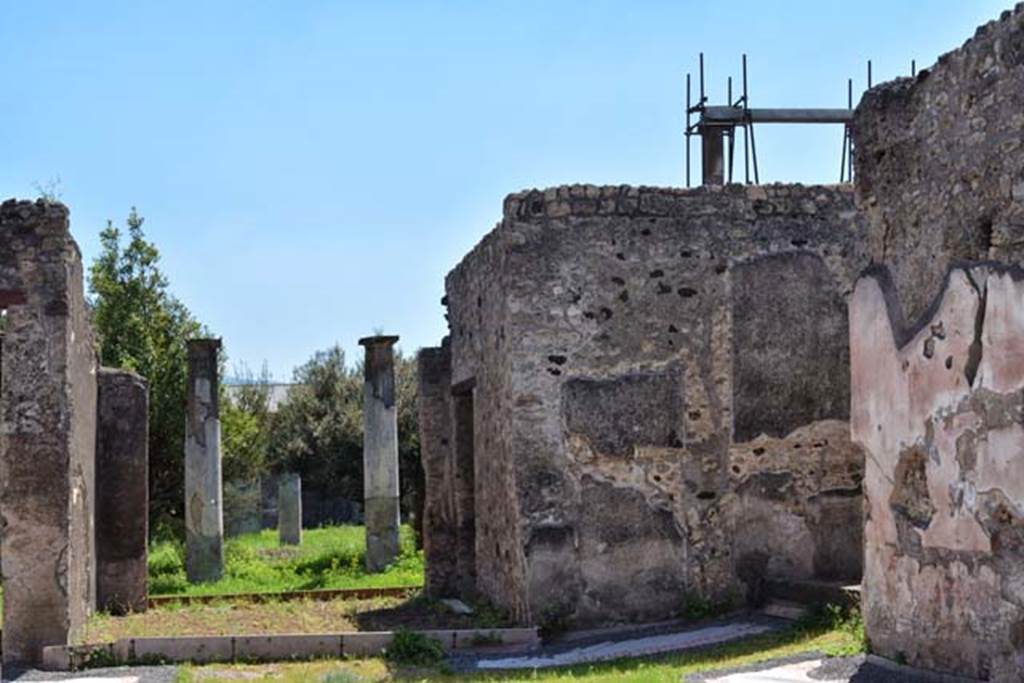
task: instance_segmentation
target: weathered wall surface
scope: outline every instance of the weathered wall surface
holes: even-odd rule
[[[83,622],[95,602],[94,524],[93,519],[96,430],[96,354],[84,298],[80,252],[69,233],[67,208],[57,204],[8,200],[0,205],[0,305],[9,311],[3,349],[2,424],[0,431],[0,511],[3,517],[2,560],[4,595],[3,662],[39,662],[43,645],[64,644]]]
[[[523,536],[527,529],[521,522],[518,495],[517,469],[513,461],[509,421],[512,410],[529,410],[529,397],[514,398],[510,387],[510,362],[507,346],[517,343],[507,325],[508,309],[506,261],[510,258],[504,237],[499,230],[490,232],[446,278],[453,386],[461,399],[459,406],[452,405],[453,459],[453,481],[457,519],[462,532],[459,539],[460,578],[475,568],[475,589],[525,622],[531,620],[526,583],[526,564]],[[467,518],[474,510],[482,512],[470,528]],[[471,471],[473,481],[465,481]],[[463,449],[457,448],[461,436]]]
[[[897,296],[885,271],[873,272],[858,283],[850,306],[852,371],[852,433],[868,452],[865,482],[867,513],[863,611],[873,651],[926,668],[954,672],[989,680],[1016,680],[1024,667],[1024,379],[1024,271],[982,263],[952,270],[927,317],[911,329],[904,324]]]
[[[828,187],[781,186],[690,190],[572,186],[509,196],[504,219],[447,278],[454,384],[474,379],[478,588],[494,600],[513,593],[521,601],[518,615],[536,621],[567,617],[582,621],[660,618],[682,609],[689,595],[714,600],[740,596],[739,564],[790,576],[856,574],[859,570],[860,459],[847,433],[848,362],[845,298],[868,257],[862,248],[864,228],[847,189]],[[734,533],[738,512],[778,519],[777,535],[798,528],[799,541],[772,545]]]
[[[983,27],[959,49],[942,56],[932,68],[920,71],[916,79],[901,79],[875,87],[866,93],[856,111],[854,127],[858,203],[870,219],[869,241],[873,261],[888,264],[909,320],[920,316],[941,284],[948,262],[966,259],[995,259],[1011,263],[1024,260],[1024,3]]]
[[[148,387],[143,378],[129,371],[101,368],[98,377],[96,465],[96,530],[97,602],[99,609],[115,613],[144,611],[147,606],[148,482]]]

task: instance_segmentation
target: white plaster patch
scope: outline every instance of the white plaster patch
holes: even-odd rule
[[[771,626],[746,622],[707,627],[690,631],[611,642],[604,642],[555,654],[478,660],[476,669],[519,669],[544,668],[643,656],[696,648],[760,634],[771,630]]]
[[[773,683],[806,682],[817,680],[811,678],[807,673],[822,665],[822,660],[810,661],[783,665],[763,670],[730,674],[723,677],[707,679],[708,683]],[[843,679],[829,679],[847,681],[849,679],[844,677]]]

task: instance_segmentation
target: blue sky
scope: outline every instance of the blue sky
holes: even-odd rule
[[[146,218],[147,235],[158,244],[174,292],[225,341],[231,364],[267,365],[282,380],[315,351],[339,341],[354,361],[358,338],[379,329],[401,335],[405,352],[437,343],[445,332],[441,299],[444,274],[499,220],[503,196],[520,189],[569,183],[683,185],[684,74],[705,51],[710,99],[724,100],[726,75],[738,75],[741,52],[748,52],[752,106],[845,106],[847,76],[863,89],[866,59],[873,58],[876,83],[909,72],[911,58],[922,68],[961,43],[1011,3],[986,0],[862,0],[858,2],[367,2],[63,2],[0,0],[0,197],[30,197],[56,177],[87,263],[96,253],[98,233],[109,217],[121,224],[133,204]],[[839,167],[840,129],[759,128],[757,138],[762,181],[836,182]]]

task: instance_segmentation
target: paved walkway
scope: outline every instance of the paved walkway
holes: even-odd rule
[[[701,648],[772,631],[780,627],[776,621],[759,620],[740,620],[708,625],[703,627],[667,633],[620,638],[610,638],[601,642],[572,647],[554,648],[545,648],[538,652],[520,656],[486,657],[477,659],[465,667],[470,669],[487,670],[546,668],[660,654]]]
[[[824,659],[820,658],[794,657],[735,670],[731,672],[721,672],[692,676],[686,679],[686,683],[911,683],[967,683],[968,679],[925,672],[863,655]]]
[[[76,673],[66,673],[44,672],[32,670],[15,670],[5,667],[0,674],[1,681],[15,681],[29,683],[56,683],[60,681],[73,681],[77,683],[173,683],[177,675],[177,666],[144,666],[142,667],[121,667],[106,669],[97,669]]]

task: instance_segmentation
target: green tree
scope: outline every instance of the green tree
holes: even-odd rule
[[[223,384],[220,406],[220,414],[222,434],[223,466],[223,481],[254,480],[267,472],[267,453],[270,431],[269,389],[270,377],[265,366],[259,376],[254,376],[244,366],[233,373],[240,382],[232,386],[229,392]]]
[[[273,469],[277,472],[294,471],[302,475],[304,487],[319,489],[352,500],[360,500],[362,495],[361,396],[361,382],[346,365],[344,352],[338,345],[326,350],[316,352],[312,358],[294,371],[294,386],[274,417],[271,431],[269,451]]]
[[[268,454],[271,468],[276,472],[295,471],[303,477],[303,486],[318,490],[325,494],[354,501],[363,501],[362,421],[363,377],[361,363],[353,367],[347,366],[344,351],[336,345],[329,349],[317,352],[309,361],[295,370],[293,380],[296,384],[271,420]],[[416,371],[414,361],[397,353],[396,358],[396,392],[401,492],[407,517],[420,518],[423,476],[420,464],[416,412]]]
[[[89,269],[90,297],[103,365],[133,370],[146,378],[149,385],[150,528],[156,532],[167,524],[179,531],[183,514],[184,442],[187,363],[186,340],[204,335],[204,329],[183,304],[169,292],[167,279],[159,269],[159,252],[154,244],[146,240],[142,227],[143,219],[133,206],[126,223],[127,237],[109,221],[100,236],[101,250]]]

